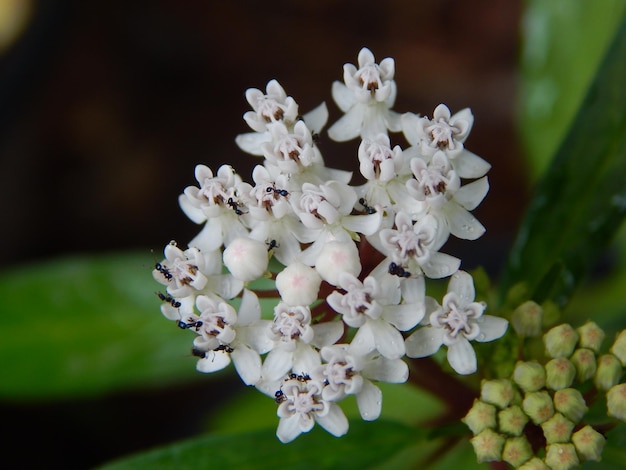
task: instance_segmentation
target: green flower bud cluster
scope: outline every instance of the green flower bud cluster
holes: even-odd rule
[[[607,354],[599,354],[605,334],[595,323],[589,322],[577,329],[565,324],[553,327],[543,337],[547,361],[544,365],[536,361],[518,361],[510,379],[482,380],[480,396],[463,419],[474,435],[471,441],[479,462],[504,461],[518,469],[568,469],[578,467],[583,461],[599,461],[605,444],[604,435],[582,421],[589,407],[577,386],[592,381],[598,391],[607,393],[608,415],[626,421],[626,383],[620,383],[626,361],[626,330],[620,333]],[[537,436],[537,430],[543,433],[545,448],[534,452],[531,442],[535,445],[544,443]],[[529,303],[517,308],[534,312],[537,306]],[[529,336],[536,333],[529,324],[523,334]]]

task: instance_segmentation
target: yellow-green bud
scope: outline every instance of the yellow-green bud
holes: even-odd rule
[[[502,409],[508,406],[515,396],[515,389],[513,383],[507,379],[495,379],[493,380],[483,380],[481,383],[481,400],[495,405]]]
[[[494,405],[486,403],[480,400],[475,399],[472,407],[467,414],[462,420],[470,429],[474,435],[475,435],[488,428],[496,428],[496,409]]]
[[[532,300],[529,300],[517,307],[514,311],[511,317],[511,323],[518,336],[535,337],[540,335],[542,331],[542,324],[543,310],[541,306]]]
[[[622,330],[618,335],[610,350],[610,352],[618,358],[623,366],[626,367],[626,330]]]
[[[569,359],[575,365],[577,372],[577,379],[581,383],[591,378],[595,375],[597,367],[595,355],[592,350],[583,348],[578,348]]]
[[[600,461],[602,452],[606,441],[605,437],[590,426],[588,425],[573,434],[572,441],[578,453],[582,460],[595,461]]]
[[[554,413],[554,408],[552,399],[548,393],[544,391],[539,391],[537,392],[527,393],[524,398],[522,406],[523,410],[535,424],[540,424],[552,417]]]
[[[527,462],[518,468],[518,470],[550,470],[550,469],[541,459],[537,457],[533,457]]]
[[[485,429],[470,440],[474,449],[478,462],[501,461],[502,459],[502,449],[504,445],[505,439],[504,437],[490,429]]]
[[[569,360],[563,357],[550,360],[545,366],[546,374],[546,387],[552,390],[558,390],[571,386],[576,375],[576,368]]]
[[[546,373],[544,367],[536,361],[524,362],[519,361],[516,365],[513,374],[513,380],[524,392],[533,392],[541,389],[545,387]]]
[[[545,460],[546,464],[553,470],[568,470],[577,467],[580,463],[574,445],[570,443],[555,443],[547,446],[547,452]]]
[[[626,383],[613,386],[607,393],[607,403],[608,415],[612,416],[622,421],[626,422]]]
[[[506,440],[502,453],[502,459],[516,468],[532,458],[534,454],[530,444],[525,436],[518,437],[511,437]]]
[[[566,388],[555,392],[553,399],[555,409],[575,424],[579,422],[588,410],[586,403],[580,391],[572,388]]]
[[[590,349],[596,353],[598,353],[605,336],[604,332],[594,321],[589,321],[576,330],[579,335],[579,347]]]
[[[618,383],[622,374],[622,366],[618,358],[611,354],[606,354],[599,357],[597,363],[597,371],[594,379],[594,383],[597,389],[605,392]]]
[[[547,444],[559,443],[564,442],[569,442],[575,424],[560,413],[555,413],[550,419],[542,423],[541,425]]]
[[[528,417],[519,406],[514,405],[502,410],[498,414],[498,423],[500,431],[513,436],[520,436],[522,433],[529,419]]]
[[[561,324],[549,330],[543,337],[546,353],[550,358],[563,357],[569,357],[574,350],[578,341],[578,334],[570,324]]]

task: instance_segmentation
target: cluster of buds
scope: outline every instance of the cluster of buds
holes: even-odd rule
[[[606,394],[608,416],[626,421],[626,384],[620,383],[626,363],[626,329],[620,333],[607,353],[600,354],[605,332],[591,321],[576,329],[566,323],[552,328],[543,335],[546,360],[543,364],[535,360],[518,362],[510,379],[484,380],[481,385],[481,394],[463,420],[474,435],[472,442],[479,461],[505,461],[514,467],[524,469],[571,469],[586,461],[599,461],[606,441],[604,435],[583,420],[592,401]],[[530,301],[521,308],[530,312],[525,325],[520,325],[513,316],[513,324],[518,332],[523,331],[525,335],[536,330],[541,320],[542,308]]]
[[[452,115],[446,105],[439,105],[431,118],[391,110],[396,98],[395,63],[390,57],[378,63],[366,47],[358,54],[358,65],[344,65],[344,83],[334,82],[331,95],[344,115],[328,129],[328,136],[338,142],[361,138],[358,155],[362,186],[350,186],[351,173],[327,167],[317,144],[329,114],[324,104],[301,116],[297,104],[274,79],[267,84],[265,92],[250,88],[245,95],[252,109],[243,116],[252,131],[236,137],[236,143],[243,150],[264,160],[252,170],[253,185],[245,182],[228,164],[215,171],[202,164],[194,169],[198,186],[188,186],[178,200],[188,218],[204,227],[184,250],[172,242],[165,247],[165,259],[156,265],[153,277],[166,288],[161,312],[181,328],[195,333],[192,353],[198,357],[197,370],[211,373],[233,363],[241,379],[277,401],[280,420],[277,435],[284,443],[311,429],[315,421],[335,436],[346,434],[349,424],[337,403],[349,395],[355,395],[362,419],[374,420],[381,414],[382,394],[375,382],[402,383],[408,379],[408,367],[403,357],[428,357],[445,345],[449,364],[458,374],[472,374],[478,367],[471,341],[488,342],[503,336],[509,323],[501,318],[483,314],[487,304],[476,301],[472,276],[460,269],[460,259],[439,251],[450,236],[475,241],[486,230],[470,212],[478,206],[489,190],[486,174],[491,165],[463,147],[474,121],[469,108]],[[426,278],[437,279],[450,277],[448,291],[441,303],[426,295]],[[391,145],[389,132],[402,132],[409,146]]]

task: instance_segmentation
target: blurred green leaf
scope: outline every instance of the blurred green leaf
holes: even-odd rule
[[[626,11],[626,3],[622,0],[599,0],[591,2],[587,0],[528,0],[521,25],[524,39],[521,60],[520,112],[519,117],[520,130],[532,175],[536,177],[542,173],[557,149],[558,144],[562,141],[607,48]]]
[[[150,253],[64,259],[5,271],[0,276],[0,366],[3,378],[0,382],[0,398],[12,400],[42,399],[103,393],[115,389],[142,386],[162,386],[168,383],[202,377],[195,371],[195,360],[190,355],[191,333],[177,329],[174,323],[165,319],[159,312],[160,301],[155,294],[159,287],[150,274],[155,261]]]
[[[536,301],[551,299],[564,306],[574,289],[584,277],[618,230],[626,212],[626,86],[626,21],[622,23],[609,50],[567,136],[537,190],[513,247],[503,279],[501,293],[503,298],[509,287],[520,281],[527,282]]]
[[[356,421],[350,423],[350,432],[338,440],[317,426],[309,433],[300,436],[290,444],[281,444],[275,436],[275,428],[239,434],[219,435],[209,435],[179,443],[104,466],[104,470],[143,469],[224,469],[235,468],[239,470],[250,469],[259,470],[264,469],[273,470],[281,468],[292,469],[359,469],[375,467],[382,464],[402,450],[424,439],[424,433],[408,426],[384,421],[368,422]],[[413,467],[394,466],[395,469],[409,468]]]

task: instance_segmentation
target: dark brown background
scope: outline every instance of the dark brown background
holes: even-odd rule
[[[331,123],[339,116],[330,96],[331,81],[342,79],[342,64],[355,63],[359,49],[367,45],[378,59],[394,56],[399,94],[394,110],[429,114],[442,101],[454,111],[470,106],[476,122],[466,146],[492,163],[490,195],[475,213],[488,230],[480,241],[455,243],[443,250],[461,257],[467,269],[481,263],[494,273],[499,271],[526,201],[526,181],[514,130],[514,116],[521,2],[509,0],[355,1],[308,0],[210,2],[197,0],[180,1],[50,0],[38,3],[26,34],[0,60],[0,202],[4,267],[70,253],[98,253],[121,249],[160,250],[172,237],[184,244],[199,228],[184,217],[177,204],[177,196],[187,185],[194,184],[193,167],[201,161],[213,168],[228,161],[248,180],[255,160],[235,147],[234,135],[248,130],[241,117],[248,107],[243,94],[247,87],[264,88],[267,81],[276,77],[305,112],[325,100],[331,112]],[[86,468],[116,456],[194,433],[202,428],[211,399],[194,411],[179,405],[180,394],[209,393],[203,384],[164,392],[127,394],[80,402],[1,407],[4,422],[15,423],[9,447],[26,450],[32,465],[62,463],[64,468]],[[330,166],[356,170],[356,144],[338,145],[322,137],[321,150]]]

